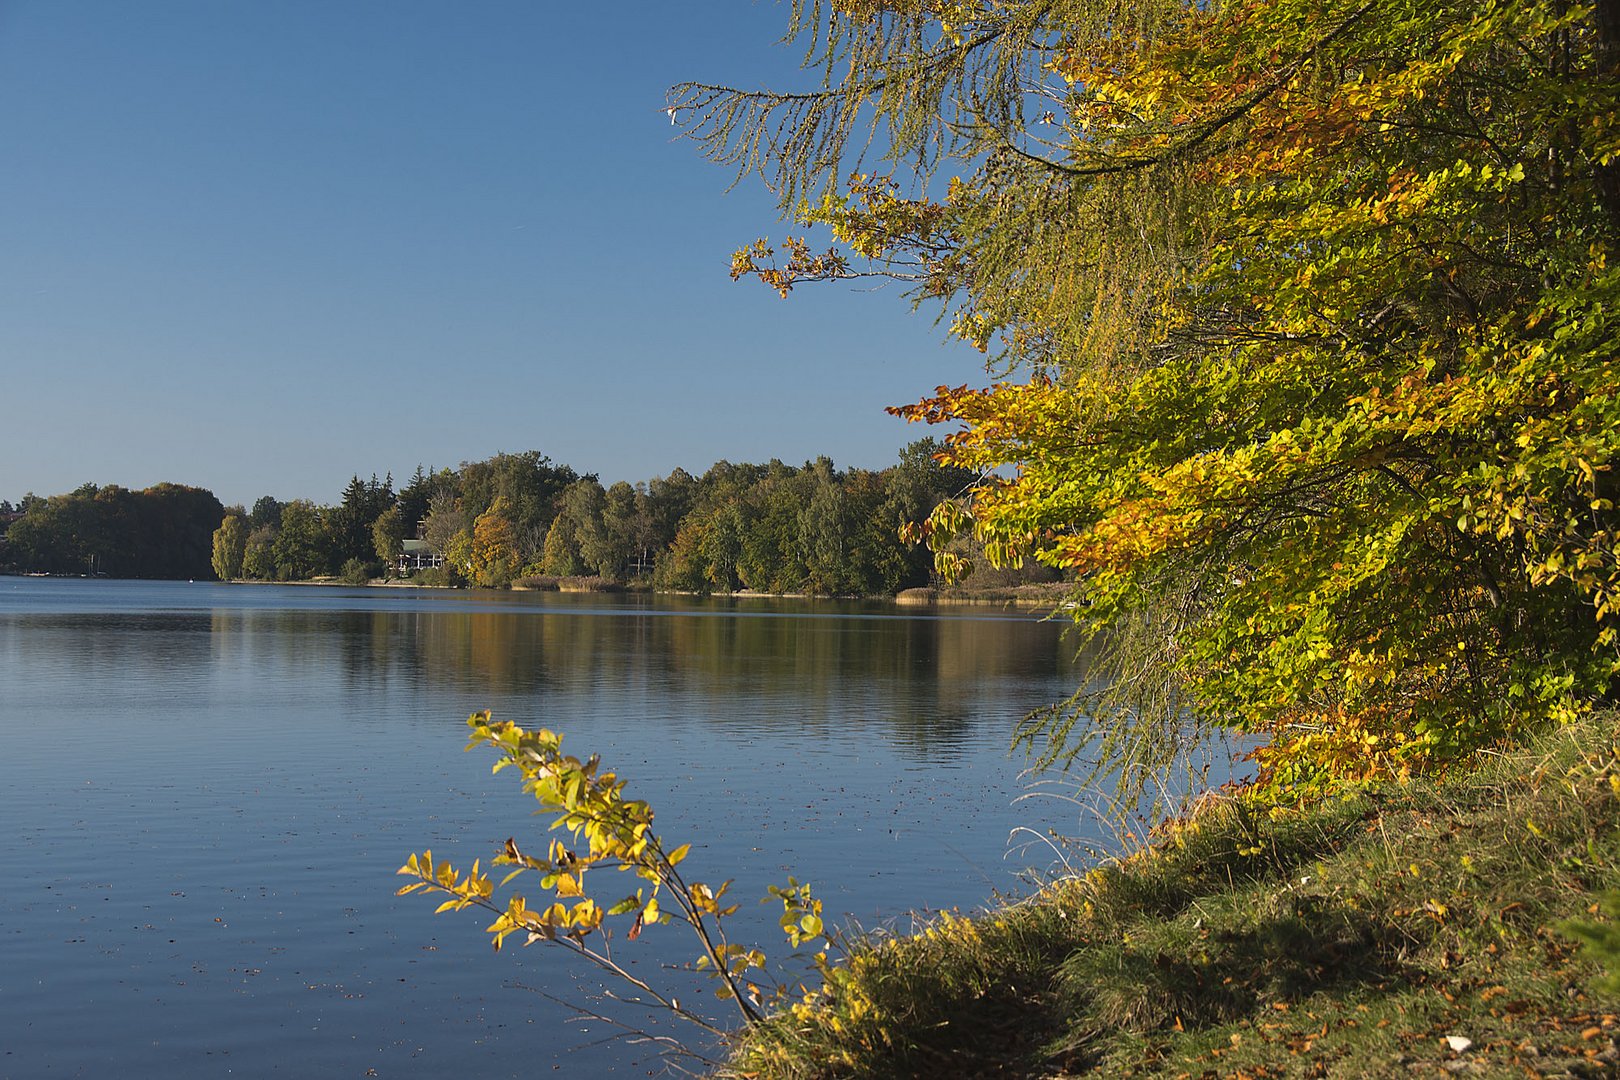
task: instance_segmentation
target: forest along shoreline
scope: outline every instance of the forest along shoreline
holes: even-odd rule
[[[901,534],[944,502],[959,497],[976,477],[939,460],[941,447],[926,438],[903,449],[896,464],[882,469],[837,468],[824,456],[800,465],[717,463],[699,477],[680,469],[642,483],[602,485],[597,478],[532,450],[436,470],[420,468],[397,490],[391,476],[352,477],[337,505],[262,496],[251,507],[225,506],[207,489],[165,484],[139,491],[91,483],[61,495],[0,502],[0,571],[123,578],[297,582],[333,580],[350,585],[397,579],[418,586],[460,585],[593,591],[622,586],[678,594],[871,597],[938,587],[935,552]],[[981,567],[964,599],[1018,599],[1017,587],[1059,581],[1058,572],[1034,563],[993,569],[981,544],[964,537],[948,554]]]

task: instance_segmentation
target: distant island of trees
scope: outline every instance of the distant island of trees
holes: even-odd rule
[[[336,506],[263,496],[249,508],[224,506],[210,491],[167,483],[141,491],[89,484],[45,499],[29,493],[17,507],[0,501],[0,567],[13,572],[144,578],[303,581],[332,577],[357,583],[403,576],[418,584],[497,587],[583,577],[668,590],[875,595],[931,584],[933,555],[898,538],[901,525],[925,518],[938,503],[963,492],[977,477],[935,461],[932,439],[908,445],[896,464],[882,470],[837,469],[826,456],[796,467],[774,460],[762,465],[718,462],[700,477],[680,469],[643,483],[608,485],[532,450],[436,470],[419,467],[398,491],[391,477],[352,478]]]

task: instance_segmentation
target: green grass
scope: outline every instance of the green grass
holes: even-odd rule
[[[970,919],[946,917],[918,934],[865,942],[819,996],[774,1015],[739,1042],[730,1072],[757,1077],[1068,1076],[1264,1077],[1353,1076],[1620,1076],[1620,997],[1598,987],[1603,971],[1562,924],[1578,919],[1620,958],[1603,894],[1620,888],[1620,716],[1602,713],[1449,780],[1393,786],[1302,812],[1261,813],[1224,800],[1169,828],[1145,851],[1048,888],[1031,900]]]

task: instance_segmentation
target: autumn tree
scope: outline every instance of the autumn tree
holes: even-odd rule
[[[521,453],[500,453],[484,461],[462,463],[459,472],[462,507],[469,521],[474,521],[499,498],[505,499],[505,515],[521,534],[535,531],[543,535],[554,517],[557,497],[571,484],[581,478],[572,467],[553,463],[548,457],[535,450]]]
[[[252,529],[246,538],[241,573],[248,579],[264,581],[273,580],[276,576],[276,566],[274,550],[275,530],[269,526]]]
[[[1033,558],[1078,576],[1078,623],[1100,651],[1108,688],[1034,721],[1024,733],[1049,763],[1084,753],[1122,771],[1162,758],[1190,717],[1270,736],[1260,758],[1264,783],[1279,796],[1436,768],[1612,695],[1619,666],[1620,524],[1614,506],[1620,421],[1613,313],[1620,298],[1620,1],[1260,0],[1238,4],[857,0],[804,4],[791,8],[820,85],[787,94],[689,84],[673,91],[675,113],[712,158],[763,176],[799,225],[831,232],[825,248],[800,235],[739,250],[732,269],[786,294],[803,282],[880,275],[908,281],[916,304],[938,304],[952,333],[984,349],[1004,378],[982,389],[950,388],[904,411],[907,418],[951,425],[946,461],[989,477],[968,498],[937,510],[925,531],[935,548],[968,531],[994,566]]]
[[[226,515],[213,535],[212,546],[212,568],[220,580],[228,581],[241,577],[246,548],[248,532],[244,517],[235,513]]]
[[[708,530],[706,521],[699,521],[692,515],[682,521],[668,548],[662,552],[656,563],[654,581],[657,588],[681,592],[706,592],[710,587],[707,562],[702,550]]]
[[[469,559],[469,575],[475,583],[488,587],[502,587],[510,583],[519,568],[519,556],[515,542],[515,528],[507,513],[509,509],[504,497],[498,496],[488,509],[477,518],[474,524]]]

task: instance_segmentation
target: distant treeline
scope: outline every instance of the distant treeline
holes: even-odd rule
[[[70,493],[44,498],[27,494],[19,507],[0,502],[0,564],[21,570],[60,574],[84,574],[126,578],[211,579],[211,537],[225,509],[212,493],[204,489],[164,483],[141,491],[87,484]]]
[[[428,567],[403,571],[422,583],[505,586],[523,578],[591,576],[681,590],[879,594],[930,583],[932,560],[927,550],[902,543],[896,532],[971,484],[973,475],[935,462],[933,443],[927,439],[904,450],[897,464],[881,471],[836,468],[825,456],[802,466],[717,463],[700,477],[679,469],[644,483],[603,485],[533,450],[437,470],[419,468],[398,491],[391,478],[352,479],[337,506],[263,496],[249,509],[223,507],[208,491],[164,485],[141,493],[89,485],[67,495],[25,498],[3,539],[0,562],[18,570],[134,577],[233,578],[285,581],[335,576],[358,581],[400,573],[400,555]]]

